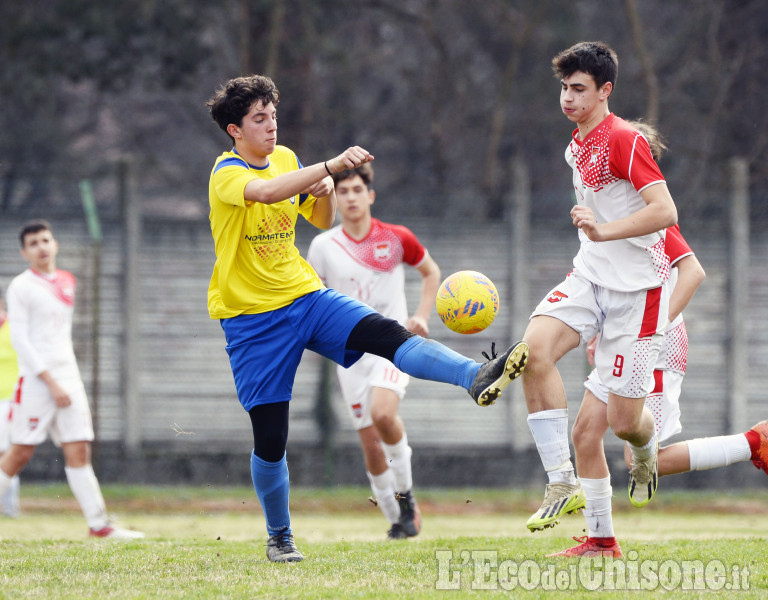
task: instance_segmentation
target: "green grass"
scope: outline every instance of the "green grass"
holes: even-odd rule
[[[401,598],[455,598],[486,594],[533,598],[565,597],[578,598],[595,597],[585,586],[595,582],[602,571],[598,565],[580,579],[577,571],[588,563],[544,556],[573,544],[570,536],[583,535],[583,518],[575,515],[565,518],[557,528],[530,535],[524,521],[539,502],[538,492],[502,490],[420,490],[418,495],[424,516],[423,531],[417,538],[394,542],[383,540],[387,524],[368,498],[371,492],[365,488],[292,489],[293,529],[306,561],[292,565],[277,565],[266,562],[264,522],[253,492],[249,488],[104,486],[106,502],[121,526],[146,531],[147,539],[127,542],[88,539],[85,522],[65,485],[22,485],[22,518],[0,520],[0,598]],[[755,598],[768,596],[768,504],[761,492],[737,494],[669,492],[658,496],[645,510],[634,509],[617,493],[614,525],[627,558],[620,568],[643,567],[663,576],[682,572],[682,560],[724,566],[723,583],[749,581],[749,591],[719,591],[718,597]],[[546,580],[529,591],[521,588],[525,578],[512,590],[503,590],[515,583],[511,570],[524,569],[521,575],[550,572],[575,583],[560,592]],[[711,597],[711,591],[667,591],[657,584],[655,593],[675,597]],[[626,598],[627,591],[601,591],[601,598]],[[481,558],[494,559],[502,565],[483,571]],[[459,590],[436,589],[458,584]],[[719,580],[710,576],[709,587]]]

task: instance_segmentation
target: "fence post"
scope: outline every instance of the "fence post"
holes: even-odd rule
[[[507,263],[509,271],[507,279],[507,305],[511,311],[509,325],[511,343],[519,340],[524,333],[531,310],[530,301],[530,280],[531,274],[529,269],[530,219],[531,188],[529,170],[522,156],[516,155],[512,158],[510,166],[512,175],[510,200],[507,212],[511,241],[508,246],[509,252]],[[527,426],[527,408],[521,383],[511,386],[512,400],[508,405],[507,414],[507,431],[512,448],[517,451],[527,448],[531,441]]]
[[[103,237],[92,185],[90,180],[81,180],[79,184],[84,212],[92,244],[91,256],[92,264],[91,290],[92,296],[91,325],[92,369],[91,403],[92,407],[92,419],[95,438],[92,444],[92,462],[94,462],[98,453],[98,443],[100,438],[99,429],[100,381],[100,349],[101,285],[102,241]]]
[[[749,170],[747,160],[737,156],[730,161],[732,191],[730,205],[729,299],[730,311],[728,345],[729,406],[728,421],[728,431],[733,434],[743,432],[749,427],[747,399],[748,381],[748,354],[747,311],[749,295],[750,236],[750,225]]]
[[[139,386],[139,368],[138,359],[140,347],[141,285],[139,255],[141,240],[141,212],[137,199],[131,196],[129,187],[130,177],[130,159],[124,158],[118,163],[120,204],[122,208],[124,273],[123,282],[124,345],[123,352],[123,381],[125,418],[124,441],[128,452],[132,454],[137,453],[140,448],[142,439],[141,424],[141,398]]]

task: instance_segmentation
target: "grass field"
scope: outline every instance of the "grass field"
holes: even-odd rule
[[[370,490],[362,488],[292,489],[293,528],[305,562],[279,566],[266,562],[264,522],[255,496],[250,488],[130,487],[104,486],[107,503],[120,526],[143,530],[148,538],[129,542],[88,539],[86,525],[66,485],[26,485],[22,487],[22,518],[0,520],[0,598],[403,598],[460,598],[486,594],[530,598],[561,597],[592,598],[600,588],[600,598],[627,598],[627,589],[645,589],[671,597],[765,598],[768,594],[768,504],[763,491],[737,494],[662,492],[645,510],[633,509],[617,492],[614,524],[625,555],[625,561],[581,561],[574,559],[549,559],[544,556],[574,544],[570,536],[583,535],[583,517],[575,515],[565,518],[558,527],[532,535],[525,529],[525,519],[539,504],[538,492],[502,490],[420,490],[418,496],[425,521],[419,537],[395,542],[384,540],[386,522],[369,500]]]

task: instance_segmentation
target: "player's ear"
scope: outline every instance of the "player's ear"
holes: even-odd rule
[[[231,122],[226,129],[227,133],[234,139],[238,139],[242,138],[239,126]]]
[[[600,88],[599,93],[600,99],[607,100],[612,92],[612,82],[607,82]]]
[[[373,204],[375,200],[376,194],[375,190],[371,189],[369,189],[369,206]]]

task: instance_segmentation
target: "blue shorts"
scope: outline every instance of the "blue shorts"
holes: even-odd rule
[[[298,298],[288,306],[264,313],[240,315],[220,321],[226,337],[227,349],[239,399],[247,412],[256,405],[290,401],[296,372],[305,349],[310,349],[346,367],[355,363],[364,353],[346,350],[345,346],[351,332],[361,319],[376,312],[366,304],[330,289],[323,289]]]

